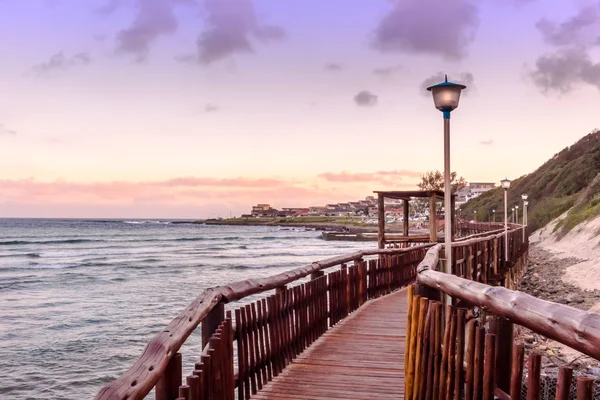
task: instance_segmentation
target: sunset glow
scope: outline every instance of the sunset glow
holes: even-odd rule
[[[425,88],[448,75],[449,79],[467,85],[458,109],[452,113],[452,168],[469,181],[494,181],[519,177],[534,170],[552,155],[598,127],[600,5],[597,1],[483,0],[335,0],[329,1],[295,0],[0,0],[0,50],[4,60],[0,65],[0,217],[203,218],[247,213],[252,204],[261,202],[280,207],[302,207],[362,199],[374,190],[413,189],[424,171],[443,168],[442,117]]]

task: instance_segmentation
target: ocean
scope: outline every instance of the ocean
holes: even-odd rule
[[[376,242],[325,242],[318,231],[260,226],[217,226],[194,224],[175,224],[171,221],[143,220],[0,219],[0,399],[71,399],[92,398],[100,388],[120,375],[137,359],[149,339],[163,328],[198,295],[206,288],[244,279],[271,275],[329,257],[376,246]],[[200,334],[196,331],[182,349],[185,364],[200,353]]]

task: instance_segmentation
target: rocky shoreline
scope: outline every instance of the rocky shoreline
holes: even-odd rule
[[[576,258],[555,258],[552,253],[537,246],[531,246],[529,252],[529,264],[520,285],[519,290],[541,299],[571,306],[579,309],[596,311],[600,301],[600,290],[584,290],[575,285],[563,281],[562,278],[567,268],[582,261]],[[562,366],[572,367],[577,373],[591,376],[596,379],[600,379],[600,362],[559,343],[537,334],[524,327],[518,326],[515,330],[515,338],[525,346],[526,357],[534,351],[542,355],[542,366],[544,373],[552,375],[558,374],[558,368]]]

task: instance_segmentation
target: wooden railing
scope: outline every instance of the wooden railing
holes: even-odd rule
[[[508,235],[508,258],[504,258],[504,234],[493,234],[487,237],[471,239],[453,244],[453,252],[461,256],[452,266],[450,275],[436,270],[442,262],[443,246],[437,245],[430,249],[418,268],[417,285],[409,287],[409,313],[407,333],[405,386],[407,399],[511,399],[522,399],[524,390],[528,400],[540,399],[541,375],[541,354],[534,352],[528,358],[527,376],[524,383],[524,345],[515,343],[512,324],[518,324],[594,358],[600,361],[600,315],[553,303],[510,289],[518,287],[528,252],[528,243],[522,240],[522,229],[514,225]],[[594,380],[584,376],[578,377],[576,385],[572,385],[573,369],[563,365],[555,382],[551,382],[556,393],[551,399],[566,400],[575,397],[579,400],[590,400],[598,397],[593,394]],[[442,299],[451,295],[451,303],[443,307]]]
[[[196,299],[161,332],[152,338],[135,364],[120,377],[100,390],[95,399],[142,399],[155,388],[155,399],[164,400],[234,399],[235,390],[239,400],[247,399],[278,374],[301,352],[331,327],[362,305],[365,301],[391,292],[414,281],[417,266],[433,243],[404,249],[387,249],[358,252],[321,261],[267,278],[251,279],[207,290]],[[183,383],[182,357],[178,351],[186,340],[201,323],[203,351]],[[225,303],[231,303],[256,294],[264,294],[261,299],[225,312]],[[309,275],[311,280],[301,280]]]

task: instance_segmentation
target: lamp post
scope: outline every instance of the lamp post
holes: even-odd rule
[[[528,200],[527,202],[528,195],[524,193],[524,194],[520,195],[523,201],[523,226],[524,224],[523,231],[523,242],[525,242],[526,230],[527,224],[528,226],[527,212]]]
[[[504,190],[504,219],[505,241],[505,262],[508,258],[508,225],[507,202],[507,193],[511,183],[511,181],[506,178],[503,180],[501,180],[501,186]]]
[[[439,110],[443,113],[444,129],[444,181],[445,227],[445,256],[446,260],[445,269],[445,273],[450,273],[452,264],[451,255],[452,226],[451,225],[451,200],[450,157],[450,116],[452,111],[458,107],[460,98],[461,91],[467,87],[463,85],[449,82],[446,74],[444,82],[429,87],[426,89],[432,93],[435,108]]]
[[[493,216],[493,222],[495,223],[496,222],[495,215],[496,210],[494,209],[492,210]]]
[[[514,214],[515,209],[513,206],[511,209],[512,213],[511,214],[511,223],[514,223],[515,217],[514,219],[515,215],[515,212]]]
[[[518,224],[519,222],[519,207],[517,204],[515,207],[515,223]]]
[[[477,212],[478,211],[474,210],[474,221],[477,222]]]

